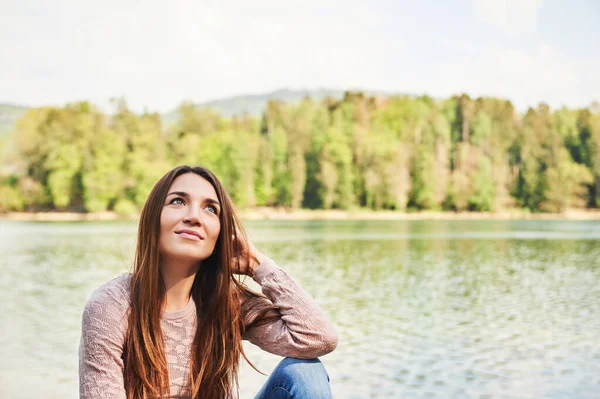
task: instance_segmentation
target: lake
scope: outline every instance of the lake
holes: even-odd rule
[[[335,398],[599,398],[600,394],[600,221],[531,221],[274,221],[248,222],[246,226],[257,247],[291,273],[313,295],[337,326],[340,339],[337,350],[322,358],[331,378]],[[107,222],[45,223],[0,221],[0,312],[2,319],[0,326],[0,398],[74,398],[78,396],[78,350],[82,310],[90,293],[101,284],[129,269],[132,258],[137,222]],[[243,364],[240,379],[241,398],[252,398],[266,378]],[[247,344],[249,357],[261,371],[269,373],[280,359]]]

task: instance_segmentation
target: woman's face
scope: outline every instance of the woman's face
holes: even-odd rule
[[[221,209],[215,190],[209,182],[195,173],[186,173],[175,178],[169,189],[161,214],[160,225],[159,250],[164,262],[182,262],[186,263],[202,261],[210,256],[214,249],[220,232],[220,223],[219,216]]]

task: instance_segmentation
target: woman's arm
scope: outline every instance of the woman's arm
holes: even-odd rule
[[[335,329],[320,308],[307,292],[301,288],[293,278],[271,260],[264,257],[258,267],[252,271],[252,278],[261,286],[263,294],[269,299],[264,299],[266,306],[274,306],[277,311],[274,316],[250,326],[243,337],[267,352],[282,356],[308,359],[322,356],[334,350],[337,345],[338,337]]]
[[[122,399],[126,398],[123,373],[124,365],[122,358],[127,322],[128,302],[124,303],[123,292],[117,287],[110,285],[118,280],[115,279],[97,290],[88,301],[84,309],[82,319],[82,332],[79,350],[79,376],[80,398],[91,399],[101,398]]]

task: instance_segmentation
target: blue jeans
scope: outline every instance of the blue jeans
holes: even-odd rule
[[[291,358],[284,358],[277,366],[268,379],[255,398],[256,399],[328,399],[332,398],[328,375],[322,363],[317,359],[312,359],[306,360]]]

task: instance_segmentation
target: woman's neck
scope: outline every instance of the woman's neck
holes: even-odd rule
[[[194,264],[187,267],[183,265],[172,262],[163,262],[161,272],[165,286],[165,300],[162,311],[171,312],[181,310],[188,304],[191,290],[199,264]]]

